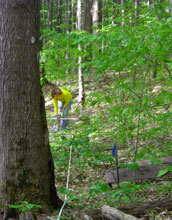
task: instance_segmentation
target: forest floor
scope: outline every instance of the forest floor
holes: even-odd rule
[[[130,181],[122,183],[122,188],[120,190],[115,183],[111,188],[106,184],[105,171],[110,168],[116,167],[112,155],[112,150],[115,138],[113,132],[114,121],[105,119],[107,104],[92,103],[92,105],[87,104],[85,108],[83,117],[77,122],[69,122],[68,129],[63,132],[52,132],[52,129],[54,121],[50,119],[54,116],[53,103],[51,99],[50,94],[52,87],[48,85],[43,88],[44,95],[46,102],[46,108],[48,127],[50,135],[50,144],[54,160],[56,180],[56,185],[59,197],[63,200],[66,193],[68,196],[68,204],[64,210],[61,219],[85,219],[80,216],[75,216],[73,210],[88,210],[90,211],[101,210],[103,205],[108,205],[112,207],[127,207],[132,204],[141,204],[145,202],[159,200],[171,195],[172,195],[172,175],[163,177],[156,179],[133,182]],[[101,92],[99,93],[105,93],[111,81],[112,80],[105,77],[98,81],[89,81],[85,83],[86,102],[96,90]],[[77,97],[77,81],[66,82],[62,82],[58,82],[58,87],[62,87],[70,90],[74,96],[72,108],[70,112],[70,116],[78,118],[79,112]],[[154,210],[146,214],[142,215],[139,219],[146,220],[170,220],[172,215],[172,211],[164,210],[160,212]],[[130,163],[133,159],[133,154],[134,148],[125,145],[120,147],[118,154],[119,158],[119,163]],[[70,173],[69,190],[66,190],[66,185],[70,147],[72,145],[72,159]],[[172,141],[172,137],[166,136],[163,140],[157,137],[152,147],[156,149],[161,145]],[[105,219],[101,216],[101,212],[97,212],[100,216],[95,219]],[[161,157],[169,156],[166,151]],[[143,156],[143,160],[148,158]],[[142,143],[141,147],[145,145]]]

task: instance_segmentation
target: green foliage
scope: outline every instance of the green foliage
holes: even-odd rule
[[[20,201],[18,205],[16,205],[10,204],[9,207],[11,208],[18,209],[23,212],[26,211],[33,210],[31,209],[37,208],[42,209],[42,206],[40,205],[33,204],[26,201],[21,201],[21,203]]]
[[[112,196],[113,200],[116,200],[121,199],[128,202],[129,201],[133,202],[132,199],[133,201],[134,197],[132,197],[132,193],[137,192],[135,191],[139,191],[143,188],[147,188],[150,186],[146,185],[139,185],[127,183],[124,183],[120,185],[120,189],[118,189],[111,193],[111,198]]]
[[[128,168],[132,170],[138,170],[140,168],[138,164],[139,163],[133,163],[129,164],[122,164],[121,167],[124,168]]]
[[[91,185],[89,193],[90,196],[92,196],[96,194],[97,196],[97,194],[101,194],[101,193],[109,191],[109,186],[107,184],[99,182],[95,182],[97,183]]]
[[[171,89],[172,83],[171,81],[172,61],[170,57],[172,48],[172,32],[171,25],[172,23],[171,14],[166,11],[172,7],[167,0],[160,3],[154,0],[154,7],[148,7],[145,1],[141,2],[138,18],[135,17],[135,10],[133,1],[128,1],[124,4],[120,5],[110,0],[104,0],[104,24],[103,28],[97,31],[97,34],[90,34],[84,31],[73,31],[67,34],[49,30],[42,30],[42,38],[46,38],[41,55],[41,67],[45,69],[47,79],[54,82],[57,82],[62,79],[69,83],[71,78],[77,79],[78,57],[82,55],[82,67],[86,80],[94,79],[92,84],[86,84],[86,99],[85,108],[90,110],[88,115],[84,115],[77,126],[67,133],[74,136],[62,140],[62,136],[54,137],[51,136],[52,139],[58,138],[51,145],[55,165],[57,168],[57,178],[62,179],[64,184],[63,178],[67,171],[69,154],[69,146],[73,147],[72,169],[77,172],[72,174],[72,182],[78,181],[78,185],[82,187],[82,183],[89,179],[89,173],[95,169],[103,170],[114,167],[114,161],[110,150],[105,150],[112,148],[114,141],[119,149],[119,161],[120,167],[127,167],[133,170],[139,169],[138,163],[132,163],[137,141],[138,141],[138,151],[136,159],[141,160],[149,159],[151,164],[160,163],[162,162],[158,159],[172,154],[171,141],[170,137],[172,125],[171,116],[171,102],[172,98]],[[137,185],[133,183],[128,183],[120,184],[120,189],[111,189],[97,176],[98,181],[92,178],[88,193],[75,189],[67,191],[62,187],[58,191],[63,195],[68,195],[69,201],[83,202],[87,203],[88,197],[95,197],[98,201],[100,196],[103,200],[112,205],[114,201],[133,202],[139,197],[139,193],[143,193],[145,187],[150,187],[151,183],[145,183],[145,185]],[[162,176],[171,170],[171,166],[159,172],[158,177]],[[83,50],[78,51],[78,43],[82,46]],[[160,186],[159,193],[164,190]],[[120,13],[122,8],[125,13]],[[120,25],[123,20],[124,25]]]
[[[158,177],[160,177],[171,171],[172,171],[172,166],[168,166],[166,169],[160,170],[159,175],[158,173]]]

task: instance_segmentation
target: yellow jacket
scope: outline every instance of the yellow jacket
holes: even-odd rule
[[[72,98],[72,94],[66,90],[65,89],[61,89],[62,93],[62,94],[57,97],[58,96],[54,96],[53,101],[56,114],[58,114],[58,101],[60,101],[64,103],[63,109],[64,108],[66,108]]]

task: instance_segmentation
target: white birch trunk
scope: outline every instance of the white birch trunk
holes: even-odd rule
[[[78,75],[79,91],[79,95],[78,100],[80,107],[80,116],[81,116],[83,112],[84,96],[84,82],[82,70],[82,65],[81,67],[82,62],[82,58],[83,57],[79,56],[78,63]],[[78,0],[77,3],[77,19],[78,17],[77,27],[78,31],[81,31],[82,29],[82,0]],[[78,46],[78,50],[81,51],[82,51],[82,48],[80,44]]]
[[[98,31],[96,29],[98,28],[98,24],[99,18],[98,14],[99,8],[98,0],[93,0],[92,9],[91,8],[92,17],[93,31],[93,33],[96,33]]]

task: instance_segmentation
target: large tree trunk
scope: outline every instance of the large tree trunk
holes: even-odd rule
[[[96,29],[100,28],[102,26],[100,25],[102,22],[102,1],[100,0],[93,0],[92,5],[91,14],[92,12],[92,19],[93,29],[93,33],[96,33],[97,31]]]
[[[48,206],[59,207],[61,202],[57,196],[54,181],[54,171],[51,153],[49,148],[48,133],[45,114],[44,100],[41,91],[40,85],[39,58],[40,44],[39,42],[40,0],[0,0],[0,57],[0,146],[0,203],[3,208],[4,214],[4,219],[10,217],[14,217],[15,213],[10,212],[8,208],[8,204],[18,204],[19,201],[27,201],[36,204],[40,204],[48,208]]]
[[[85,0],[85,5],[84,9],[85,7],[84,14],[84,30],[89,31],[87,32],[92,33],[92,16],[91,12],[92,4],[93,0]]]

